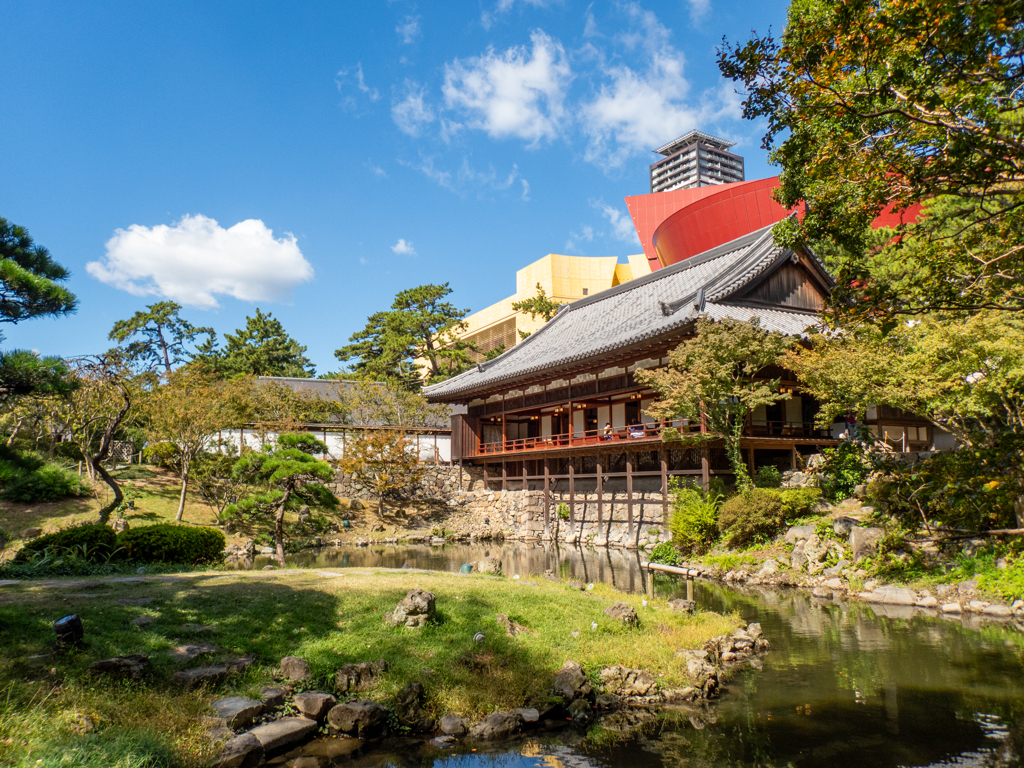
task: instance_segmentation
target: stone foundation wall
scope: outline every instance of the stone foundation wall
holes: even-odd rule
[[[563,490],[551,490],[549,523],[545,529],[543,490],[489,490],[485,487],[483,468],[452,465],[428,465],[420,483],[406,492],[405,498],[434,501],[447,507],[450,512],[443,526],[459,534],[479,538],[490,538],[500,535],[510,539],[589,543],[596,546],[646,547],[671,538],[662,524],[662,493],[655,491],[633,491],[633,526],[630,532],[625,492],[604,492],[602,522],[598,526],[596,493],[575,493],[574,522],[558,517],[558,505],[569,503],[569,494]],[[338,497],[376,503],[374,496],[353,482],[351,477],[339,472],[331,488]]]

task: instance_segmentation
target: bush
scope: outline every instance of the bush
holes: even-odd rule
[[[785,514],[780,494],[767,489],[754,488],[744,494],[737,495],[724,503],[720,511],[719,526],[722,534],[728,537],[727,543],[732,547],[744,546],[755,541],[768,541],[778,534],[785,525]]]
[[[711,493],[705,495],[700,490],[690,487],[681,488],[677,487],[672,490],[673,497],[670,527],[675,545],[687,551],[694,550],[705,550],[717,540],[719,532],[719,510],[721,496]]]
[[[649,562],[673,566],[681,565],[682,559],[680,552],[669,542],[662,542],[653,548],[650,554]]]
[[[53,462],[47,462],[33,453],[5,448],[0,451],[0,485],[3,489],[0,495],[4,500],[22,503],[51,502],[70,496],[80,496],[86,493],[86,486],[77,474]]]
[[[117,537],[112,529],[103,524],[85,524],[40,537],[28,542],[18,553],[15,562],[27,562],[36,554],[49,553],[59,555],[65,554],[73,550],[79,552],[84,559],[91,562],[102,562],[108,559],[115,548]]]
[[[779,497],[783,506],[784,521],[788,522],[815,514],[817,506],[821,500],[822,494],[821,490],[817,488],[793,488],[791,489],[781,489],[774,491]]]
[[[196,564],[217,562],[222,558],[225,541],[224,534],[216,529],[168,524],[160,524],[129,530],[117,535],[117,544],[120,549],[119,556],[126,560],[143,563],[173,563]]]
[[[817,471],[820,476],[820,486],[825,497],[830,501],[840,501],[852,496],[857,485],[862,484],[870,471],[864,450],[858,442],[844,441],[835,448],[822,450],[823,460]]]
[[[754,485],[759,488],[780,488],[782,481],[782,476],[780,470],[775,465],[766,465],[758,468],[754,480]]]

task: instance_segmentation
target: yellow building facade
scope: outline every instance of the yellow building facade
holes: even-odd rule
[[[502,345],[509,349],[521,340],[520,333],[533,333],[546,322],[539,316],[533,318],[527,313],[517,312],[512,305],[537,295],[537,284],[541,286],[548,298],[561,304],[568,304],[650,273],[649,262],[643,254],[627,256],[628,263],[620,264],[617,257],[589,257],[550,254],[518,270],[516,274],[516,293],[509,297],[471,315],[466,318],[467,328],[459,336],[464,339],[475,341],[484,354]]]

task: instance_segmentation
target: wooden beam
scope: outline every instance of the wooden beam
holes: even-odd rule
[[[548,465],[546,459],[544,462],[544,517],[545,535],[550,535],[550,482]]]
[[[501,489],[503,492],[507,490],[507,469],[506,464],[503,460],[502,465],[502,485]]]
[[[572,460],[570,458],[569,465],[569,520],[572,532],[575,534],[576,530],[575,521],[575,510],[574,506],[575,502],[575,487],[574,483],[575,479],[574,468]]]
[[[600,531],[603,524],[603,469],[600,456],[599,455],[596,466],[597,482],[597,518],[598,530]]]
[[[631,456],[627,454],[626,461],[627,500],[627,513],[628,535],[632,536],[634,527],[633,512],[633,490],[632,461]]]

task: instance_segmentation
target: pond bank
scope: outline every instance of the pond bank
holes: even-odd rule
[[[736,630],[736,618],[673,609],[666,600],[638,600],[598,583],[592,592],[575,589],[563,582],[411,571],[323,570],[193,574],[113,579],[26,581],[0,589],[1,684],[12,694],[0,715],[0,762],[14,765],[90,745],[108,750],[117,734],[154,734],[152,750],[167,749],[182,756],[180,764],[198,764],[215,755],[204,729],[196,727],[212,700],[235,695],[262,703],[263,687],[293,685],[293,692],[324,692],[340,701],[369,701],[393,707],[412,682],[422,686],[421,710],[432,721],[452,713],[478,724],[493,712],[550,706],[552,681],[567,659],[579,663],[595,697],[587,703],[594,711],[601,670],[616,667],[649,672],[659,691],[696,699],[688,656],[676,655]],[[435,594],[436,618],[418,629],[388,626],[384,617],[412,587]],[[85,631],[84,646],[62,653],[55,647],[50,623],[68,613],[81,615]],[[339,669],[383,659],[387,666],[371,680],[341,690]],[[282,679],[281,659],[298,656],[308,664],[308,678],[293,683]],[[638,626],[629,626],[617,615],[605,612],[619,602],[637,613]],[[90,670],[95,661],[125,659],[102,667],[130,684]],[[510,636],[499,614],[524,631]]]

